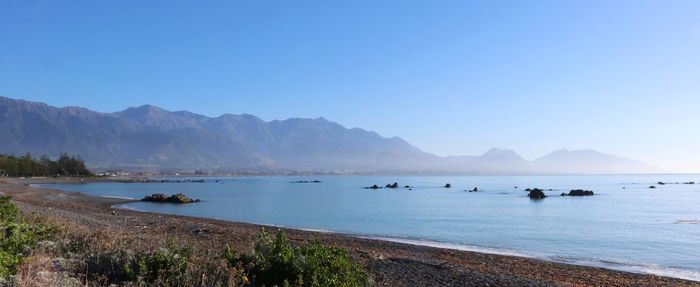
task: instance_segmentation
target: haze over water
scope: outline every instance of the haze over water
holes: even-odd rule
[[[52,188],[101,196],[139,198],[152,193],[184,193],[203,202],[182,205],[139,202],[127,204],[121,207],[146,211],[202,217],[304,229],[323,230],[435,246],[544,258],[549,260],[700,280],[700,216],[699,203],[700,185],[675,184],[657,185],[658,181],[671,183],[700,182],[700,175],[592,175],[588,176],[464,176],[460,177],[350,176],[205,178],[205,183],[102,183],[46,185]],[[584,197],[561,197],[560,193],[579,188],[593,190],[596,195]],[[529,200],[524,188],[544,188],[548,197],[542,200]],[[381,186],[398,181],[400,188],[373,190],[362,187],[376,184]],[[299,180],[321,180],[321,183],[291,183]],[[467,192],[477,186],[480,192]],[[452,188],[442,188],[446,183],[451,183]],[[410,185],[412,190],[405,189],[403,185]]]

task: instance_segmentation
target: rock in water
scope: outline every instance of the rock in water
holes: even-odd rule
[[[562,193],[562,195],[575,196],[590,196],[594,195],[594,192],[589,190],[575,189],[577,190],[571,190],[568,194],[564,193]]]
[[[446,183],[444,186],[444,188],[451,188],[451,184],[450,183]]]
[[[164,194],[157,193],[159,194],[155,194],[149,195],[143,198],[142,201],[150,202],[169,203],[191,203],[200,202],[200,199],[191,199],[181,193],[175,194],[168,197]]]
[[[542,199],[546,197],[542,189],[536,188],[532,189],[531,189],[528,195],[529,198],[532,199]]]

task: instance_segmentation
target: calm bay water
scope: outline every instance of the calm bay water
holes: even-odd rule
[[[100,183],[43,185],[50,188],[101,196],[139,198],[152,193],[171,194],[181,192],[203,202],[183,205],[136,202],[121,207],[154,212],[194,216],[305,229],[322,230],[417,244],[541,258],[549,260],[700,280],[700,185],[671,184],[657,186],[656,182],[700,182],[700,175],[606,175],[602,176],[506,176],[396,177],[360,176],[267,177],[204,178],[206,183]],[[559,193],[578,188],[593,190],[596,195],[587,197],[560,197]],[[529,200],[524,188],[544,188],[549,197],[542,200]],[[397,181],[402,188],[371,190],[361,188],[375,184],[382,186]],[[299,180],[321,180],[321,183],[290,183]],[[442,188],[445,183],[451,183],[452,189]],[[466,192],[477,186],[480,192]],[[413,190],[404,189],[404,185],[412,186]]]

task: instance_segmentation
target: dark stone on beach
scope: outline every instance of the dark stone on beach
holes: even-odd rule
[[[444,186],[444,188],[451,188],[451,184],[450,183],[446,183]]]
[[[656,187],[657,186],[652,186],[654,185],[648,187],[651,189],[655,189]]]
[[[191,199],[181,193],[175,194],[168,197],[164,194],[157,193],[159,194],[155,194],[149,195],[143,198],[142,201],[148,202],[169,203],[175,203],[179,204],[186,203],[191,203],[200,202],[200,199]]]
[[[563,196],[567,195],[570,196],[590,196],[594,195],[594,192],[589,190],[575,189],[577,190],[571,190],[568,194],[564,193],[560,194]]]
[[[536,188],[535,189],[531,189],[528,195],[529,198],[532,199],[542,199],[546,197],[542,189]]]

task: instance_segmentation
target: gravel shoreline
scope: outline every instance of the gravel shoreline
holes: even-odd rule
[[[378,286],[700,286],[700,282],[650,275],[550,262],[536,259],[438,248],[355,237],[347,235],[282,228],[293,242],[305,242],[316,239],[327,245],[342,247],[371,274]],[[236,248],[243,251],[251,249],[255,236],[264,226],[259,225],[218,220],[159,214],[114,208],[112,206],[129,202],[129,200],[88,196],[80,193],[65,192],[27,186],[32,183],[74,182],[79,180],[73,179],[4,179],[0,180],[0,193],[10,195],[22,212],[38,214],[75,226],[139,238],[146,242],[166,236],[172,236],[194,244],[196,248],[213,248],[232,242]],[[101,181],[90,179],[86,181]]]

